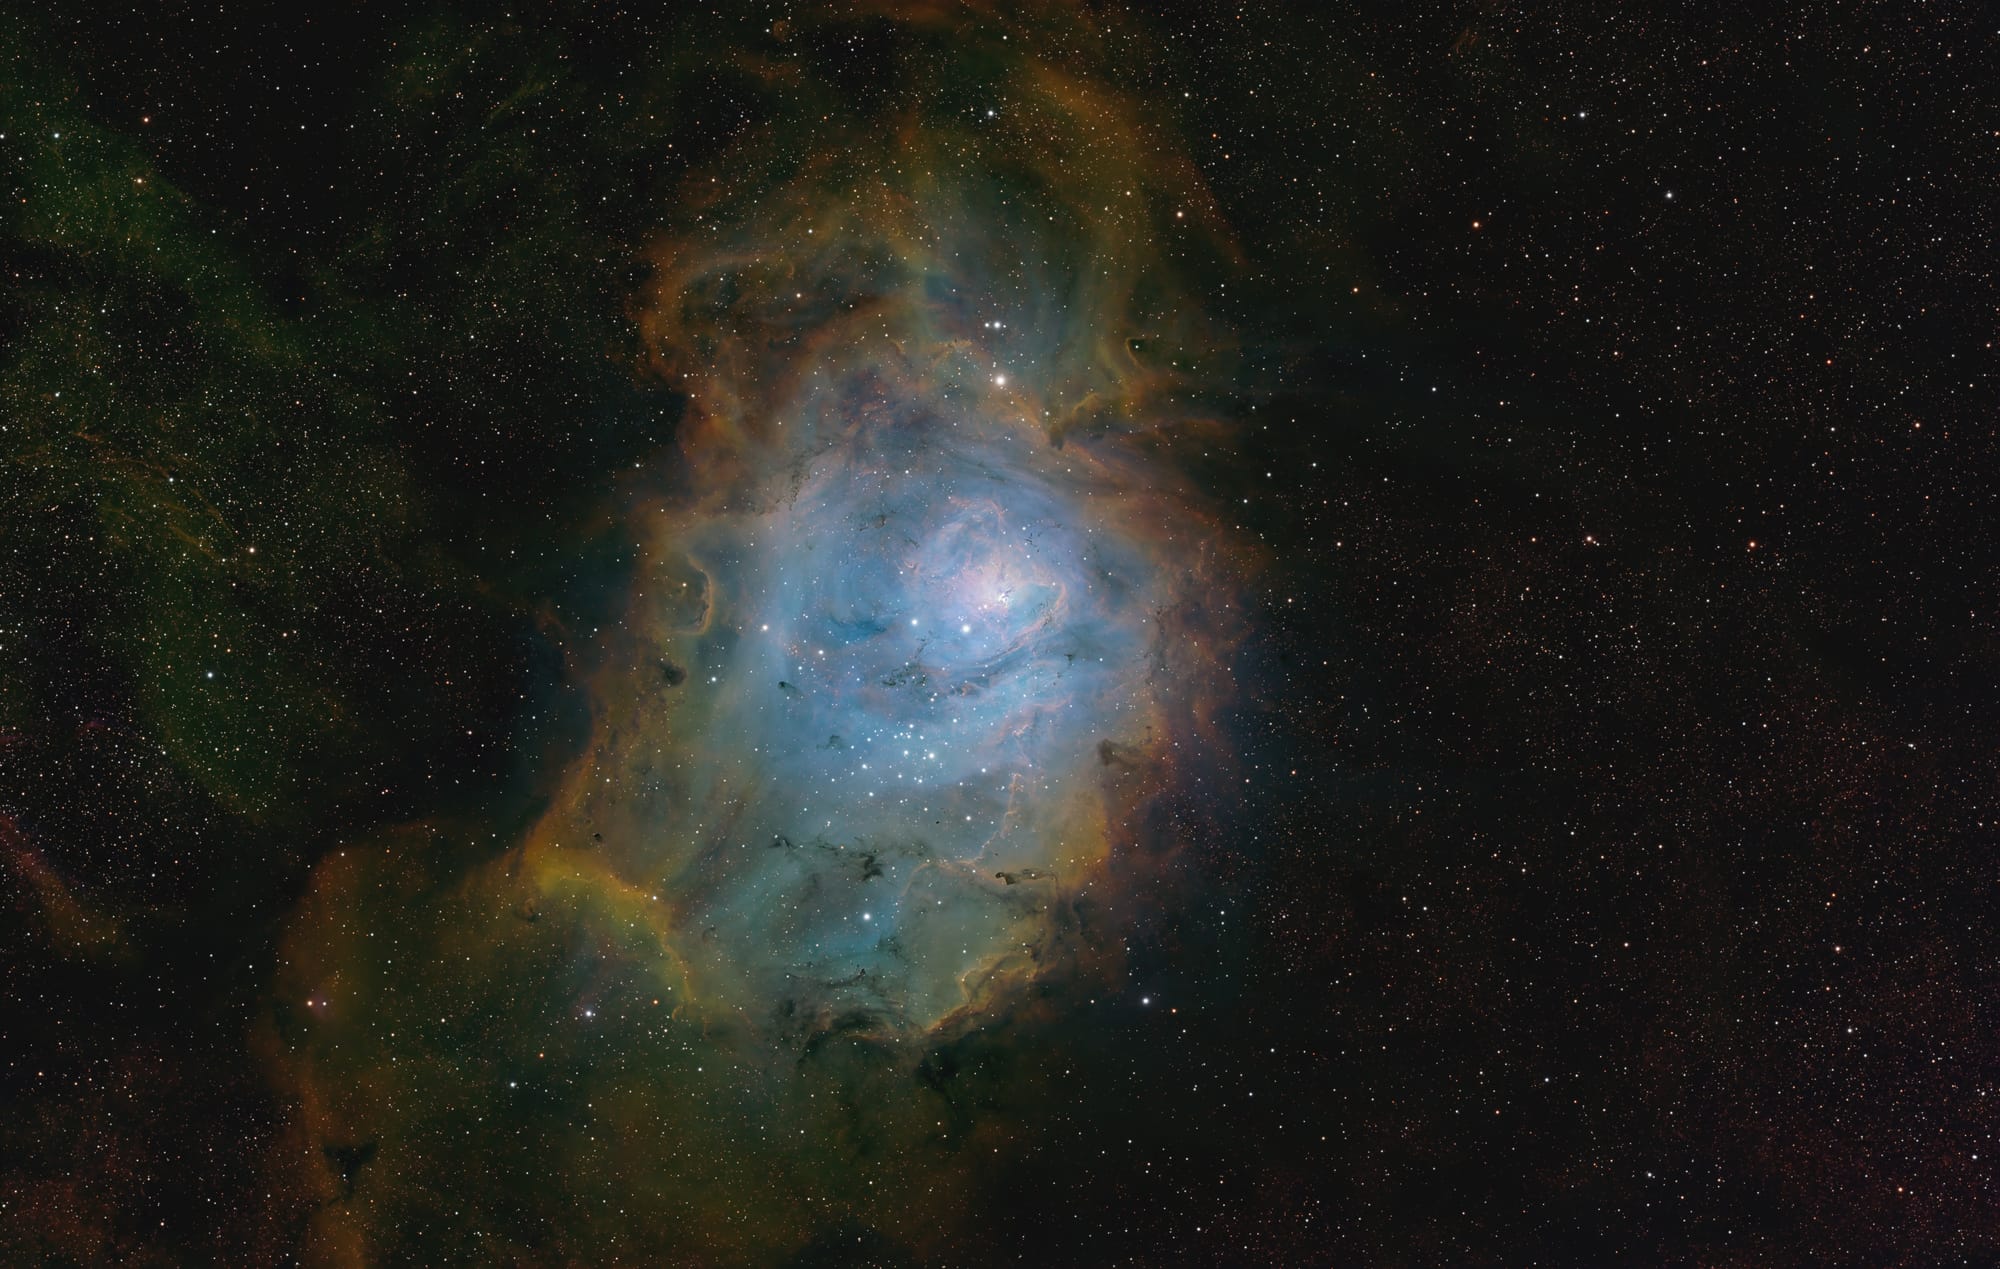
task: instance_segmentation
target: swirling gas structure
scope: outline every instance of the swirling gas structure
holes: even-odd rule
[[[1188,473],[1228,437],[1217,395],[1229,348],[1181,278],[1227,253],[1199,179],[1126,100],[1075,72],[1019,56],[999,26],[933,66],[912,93],[845,120],[799,71],[759,64],[798,111],[690,183],[678,227],[652,246],[653,277],[636,307],[646,365],[688,395],[677,470],[639,473],[622,516],[638,549],[629,604],[589,683],[596,719],[590,743],[525,841],[446,884],[417,877],[408,844],[330,861],[288,948],[284,993],[313,1003],[285,1040],[308,1139],[331,1159],[373,1141],[406,1140],[422,1105],[477,1137],[450,1109],[503,1069],[540,1082],[560,1062],[571,1098],[643,1122],[652,1189],[699,1216],[746,1176],[912,1242],[949,1227],[945,1197],[890,1214],[853,1168],[863,1155],[907,1172],[896,1194],[951,1195],[967,1135],[1003,1141],[1008,1124],[972,1124],[937,1074],[953,1044],[1062,1009],[1063,984],[1116,982],[1123,934],[1180,857],[1175,827],[1227,763],[1217,719],[1230,703],[1241,584],[1251,561]],[[483,1020],[464,1044],[500,1054],[477,1070],[417,1035],[453,1026],[454,1011],[400,982],[392,965],[430,958]],[[520,1111],[567,1161],[560,1187],[627,1194],[633,1182],[593,1174],[569,1121]],[[377,1191],[458,1184],[441,1164],[383,1145]],[[381,910],[381,894],[443,895],[431,927]],[[321,1216],[357,1246],[393,1203],[364,1219]],[[808,1217],[759,1235],[775,1247],[810,1236]],[[576,1037],[617,1026],[616,1058]],[[357,906],[394,928],[363,938]]]

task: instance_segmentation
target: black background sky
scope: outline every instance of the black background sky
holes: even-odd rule
[[[1197,280],[1244,346],[1233,449],[1203,475],[1275,561],[1252,595],[1236,821],[1189,863],[1188,900],[1134,947],[1134,972],[1181,1013],[1105,1007],[1062,1031],[1082,1073],[1039,1117],[1064,1147],[991,1178],[963,1264],[1989,1264],[2000,1258],[1995,854],[1994,171],[2000,148],[1992,14],[1975,5],[1661,6],[1359,4],[1087,8],[1097,73],[1179,138],[1242,252]],[[602,506],[619,473],[669,454],[681,403],[629,370],[638,248],[677,189],[771,107],[707,65],[768,35],[777,9],[644,14],[578,3],[503,19],[473,7],[18,7],[0,35],[0,427],[0,886],[12,914],[0,939],[0,1257],[15,1263],[272,1263],[298,1254],[310,1203],[285,1176],[290,1114],[258,1051],[281,930],[315,863],[341,843],[422,816],[518,817],[578,743],[577,638],[608,611],[621,558]],[[886,19],[804,23],[805,56],[859,99],[893,82],[900,36]],[[905,1263],[897,1245],[842,1228],[799,1263]],[[586,1262],[590,1213],[563,1245]]]

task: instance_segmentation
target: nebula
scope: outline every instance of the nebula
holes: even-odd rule
[[[316,1235],[327,1252],[365,1257],[383,1221],[411,1221],[420,1194],[500,1192],[522,1142],[562,1157],[555,1190],[617,1203],[631,1225],[606,1246],[757,1261],[806,1246],[828,1228],[860,1227],[914,1248],[942,1236],[1016,1128],[1006,1115],[980,1115],[951,1082],[992,1045],[1032,1050],[1037,1025],[1120,983],[1126,937],[1189,882],[1178,804],[1215,804],[1227,782],[1243,589],[1257,564],[1198,475],[1230,445],[1232,342],[1192,282],[1232,250],[1193,168],[1101,74],[1080,21],[1075,66],[1022,56],[1019,19],[922,10],[890,25],[904,89],[857,103],[790,47],[822,46],[852,20],[783,28],[735,69],[767,92],[773,114],[683,181],[675,209],[646,240],[630,313],[640,341],[632,373],[685,395],[677,453],[626,475],[610,513],[634,560],[620,619],[590,637],[591,734],[537,820],[511,843],[462,825],[425,825],[329,859],[292,929],[272,1044],[302,1107],[297,1133],[326,1160]],[[440,1255],[544,1252],[530,1199],[467,1198]],[[490,1162],[448,1174],[423,1148],[427,1133],[490,1140]],[[1050,1067],[1029,1057],[981,1099],[1031,1101]],[[734,1219],[744,1187],[789,1201],[786,1218]]]
[[[726,508],[705,507],[658,525],[628,625],[636,646],[602,696],[608,708],[596,758],[535,859],[541,877],[576,870],[574,843],[602,841],[606,870],[622,885],[661,895],[657,925],[674,950],[678,988],[695,1007],[734,1009],[753,1024],[927,1028],[1054,955],[1074,927],[1063,911],[1107,853],[1107,808],[1161,729],[1169,661],[1159,612],[1174,606],[1173,581],[1139,546],[1115,488],[946,393],[909,396],[884,386],[875,366],[829,368],[827,398],[790,403],[797,437],[773,472]]]

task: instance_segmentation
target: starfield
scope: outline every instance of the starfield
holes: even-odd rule
[[[2000,1263],[2000,445],[1995,444],[2000,95],[1993,14],[1973,4],[1813,6],[985,2],[116,7],[12,4],[0,30],[0,1263],[25,1265],[994,1266],[1938,1266]]]

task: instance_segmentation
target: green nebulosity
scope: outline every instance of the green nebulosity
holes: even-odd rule
[[[574,137],[538,112],[576,109],[555,54],[510,32],[425,23],[359,76],[352,125],[319,157],[312,216],[212,169],[164,110],[149,119],[64,59],[65,40],[30,18],[0,31],[0,871],[10,919],[0,940],[7,1028],[27,1045],[9,1070],[83,1091],[38,1101],[0,1125],[0,1259],[30,1263],[144,1262],[154,1248],[180,1247],[190,1262],[265,1263],[296,1243],[298,1197],[260,1175],[279,1115],[261,1076],[244,1065],[244,1013],[268,980],[273,925],[328,842],[423,806],[505,802],[562,712],[555,679],[567,626],[586,618],[599,555],[577,513],[602,487],[587,474],[626,466],[671,427],[671,400],[635,390],[617,364],[620,307],[604,298],[624,264],[604,226],[635,199],[588,197]],[[269,1210],[189,1229],[180,1219],[232,1188],[271,1195]],[[112,1010],[79,1027],[99,1001],[126,998],[163,1012]],[[26,1020],[68,1016],[70,1024],[39,1033]]]
[[[385,104],[361,126],[381,132],[356,144],[396,159],[332,172],[330,185],[356,184],[359,208],[313,235],[280,239],[265,216],[233,214],[188,191],[148,153],[142,120],[102,121],[29,31],[3,46],[0,243],[8,294],[0,372],[2,516],[18,576],[0,590],[5,632],[20,641],[75,640],[84,654],[116,665],[142,727],[193,782],[229,811],[276,823],[305,823],[320,808],[407,790],[410,769],[444,743],[447,716],[490,713],[491,663],[517,659],[480,611],[533,603],[519,596],[563,585],[536,557],[579,499],[559,482],[576,463],[593,468],[665,431],[671,415],[615,371],[619,314],[604,298],[621,264],[577,164],[557,161],[579,93],[539,70],[561,64],[547,49],[437,23],[418,29],[376,85]],[[5,726],[25,730],[48,718],[70,664],[10,661]],[[37,577],[28,562],[60,559],[61,567]]]
[[[267,1259],[296,1236],[286,1197],[267,1215],[191,1232],[133,1202],[133,1169],[194,1151],[230,1164],[197,1171],[149,1165],[200,1204],[266,1160],[243,1125],[272,1121],[268,1093],[241,1063],[243,1001],[261,993],[274,918],[295,894],[300,869],[340,836],[424,807],[532,796],[528,773],[563,706],[554,679],[570,626],[589,619],[591,589],[617,566],[579,510],[672,427],[672,398],[635,388],[619,364],[625,268],[612,228],[655,182],[645,165],[588,161],[573,124],[581,103],[614,95],[568,81],[558,43],[443,19],[388,38],[395,51],[359,72],[353,118],[321,156],[310,215],[209,168],[186,134],[163,140],[170,119],[120,107],[104,70],[82,75],[46,24],[28,18],[0,32],[0,792],[0,863],[11,915],[4,954],[9,1017],[48,1018],[71,983],[86,1003],[124,995],[171,1008],[153,1034],[127,1035],[129,1012],[52,1033],[17,1064],[92,1091],[0,1125],[3,1259],[141,1257],[164,1241],[219,1260]],[[79,1061],[96,1051],[151,1065],[142,1102]],[[596,154],[661,144],[639,125],[597,133]],[[179,1105],[191,1084],[223,1106]],[[617,190],[583,174],[625,171]]]
[[[229,809],[284,819],[300,807],[327,754],[354,746],[361,726],[342,682],[336,607],[347,580],[387,568],[408,533],[410,491],[373,411],[316,362],[311,331],[283,320],[200,211],[155,171],[132,140],[96,125],[13,51],[5,105],[9,198],[5,231],[13,329],[0,378],[6,422],[7,535],[61,551],[69,584],[106,597],[87,642],[124,665],[146,729],[201,786]],[[60,597],[9,586],[10,624],[26,632],[62,605]],[[37,716],[35,684],[8,698]]]

